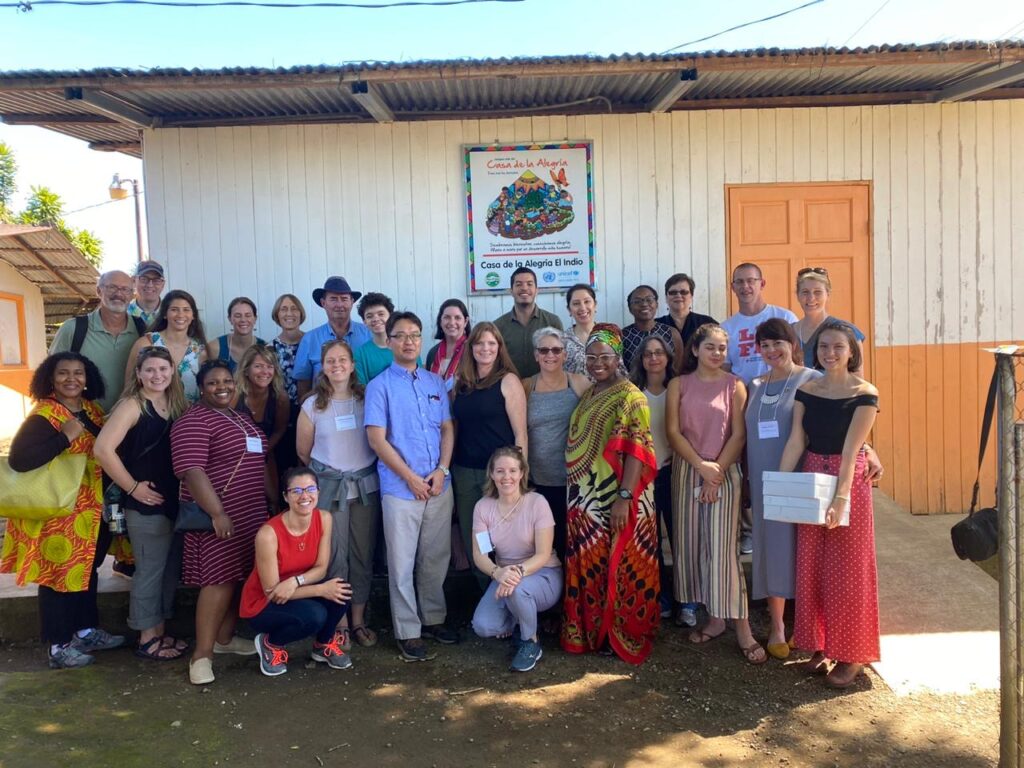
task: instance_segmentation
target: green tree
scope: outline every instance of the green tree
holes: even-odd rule
[[[98,270],[102,259],[102,241],[88,230],[71,228],[64,220],[64,204],[59,195],[45,186],[31,186],[32,193],[18,218],[21,223],[38,226],[52,226],[62,233],[83,255]]]
[[[14,216],[10,206],[16,187],[15,179],[17,171],[17,165],[13,152],[6,143],[0,141],[0,221],[12,223]]]

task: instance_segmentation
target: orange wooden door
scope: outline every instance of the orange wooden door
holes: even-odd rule
[[[796,298],[795,283],[797,272],[804,266],[826,267],[832,284],[828,314],[854,323],[865,334],[866,374],[870,379],[873,360],[869,183],[844,183],[840,184],[780,184],[727,186],[729,277],[736,264],[751,262],[759,265],[766,281],[765,297],[768,303],[788,307],[800,318],[803,313]],[[730,292],[731,311],[737,311],[735,296]]]

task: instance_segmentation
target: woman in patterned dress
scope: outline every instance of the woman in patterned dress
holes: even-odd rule
[[[212,655],[218,653],[256,654],[252,643],[233,636],[237,615],[237,590],[252,569],[255,535],[268,516],[263,481],[268,440],[247,414],[240,413],[229,407],[235,394],[235,381],[226,361],[214,360],[202,365],[197,376],[202,398],[174,423],[171,432],[172,456],[175,473],[182,482],[181,496],[184,501],[195,501],[212,518],[213,532],[192,531],[185,533],[182,582],[200,587],[196,610],[196,645],[189,666],[190,682],[199,685],[213,682]]]
[[[46,357],[34,374],[28,391],[37,403],[12,440],[9,459],[11,469],[19,473],[41,468],[64,452],[88,456],[73,514],[44,521],[8,519],[0,559],[1,572],[14,573],[17,584],[38,583],[38,603],[42,641],[48,645],[49,666],[56,669],[86,666],[94,661],[91,652],[122,646],[124,637],[111,635],[98,627],[96,570],[106,555],[111,536],[102,520],[102,471],[93,454],[95,439],[105,419],[102,409],[95,401],[104,397],[104,384],[96,365],[77,352],[62,352]]]
[[[652,486],[657,469],[646,397],[619,373],[622,345],[620,329],[611,324],[596,324],[586,347],[586,366],[595,383],[581,399],[572,416],[566,450],[568,499],[564,611],[561,645],[569,653],[601,652],[612,653],[633,664],[642,663],[652,649],[653,637],[659,621],[657,535]]]
[[[194,298],[188,292],[181,290],[171,290],[163,297],[149,331],[134,344],[127,358],[125,381],[132,381],[135,375],[135,366],[140,350],[150,346],[164,347],[169,350],[181,378],[185,396],[190,404],[199,400],[199,390],[196,380],[196,373],[207,358],[205,333]]]
[[[832,474],[839,479],[823,526],[799,525],[797,534],[796,589],[794,645],[814,653],[803,669],[813,674],[825,673],[833,659],[836,663],[825,679],[830,688],[845,688],[854,683],[866,664],[880,659],[877,584],[870,471],[863,446],[878,412],[878,390],[856,374],[863,364],[855,328],[842,321],[826,320],[818,336],[812,363],[825,371],[824,377],[806,382],[795,393],[792,430],[781,460],[780,471],[793,471],[800,463],[802,471]],[[849,507],[849,526],[838,526],[844,507]]]

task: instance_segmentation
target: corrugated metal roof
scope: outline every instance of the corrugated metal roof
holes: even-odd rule
[[[47,325],[58,322],[93,307],[97,303],[96,289],[99,273],[63,234],[54,228],[5,224],[0,222],[0,258],[39,288],[43,299]]]
[[[113,68],[86,70],[0,72],[0,115],[8,122],[39,125],[88,141],[94,146],[140,154],[139,123],[111,115],[124,108],[137,111],[152,126],[200,126],[313,122],[359,122],[373,119],[352,92],[352,83],[364,81],[400,120],[510,116],[536,114],[645,111],[653,98],[678,79],[682,70],[696,69],[697,79],[670,109],[935,101],[942,89],[971,77],[1024,63],[1024,42],[960,42],[926,45],[886,45],[863,48],[766,49],[667,54],[626,54],[615,56],[560,56],[394,62],[367,61],[285,68],[161,69],[136,70]],[[65,87],[97,93],[114,105],[114,112],[65,98]],[[1024,70],[1021,76],[975,98],[1024,97]]]

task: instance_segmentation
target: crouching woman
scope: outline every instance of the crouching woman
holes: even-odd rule
[[[344,669],[352,666],[351,660],[341,648],[341,638],[335,627],[347,611],[352,592],[349,584],[337,578],[324,580],[330,560],[332,515],[317,508],[318,488],[316,474],[305,468],[291,468],[281,477],[287,509],[264,524],[257,533],[255,544],[255,566],[242,590],[240,613],[257,632],[254,642],[259,655],[261,672],[271,677],[287,672],[288,653],[284,646],[313,635],[312,661],[328,664],[331,668]]]
[[[527,466],[519,447],[510,446],[497,449],[489,459],[483,498],[476,503],[473,516],[473,557],[476,567],[491,578],[491,582],[476,609],[472,622],[474,630],[480,637],[511,638],[518,650],[510,666],[513,671],[526,672],[533,668],[542,655],[537,633],[538,613],[552,607],[560,597],[563,581],[559,560],[552,550],[555,520],[544,496],[527,490]]]

